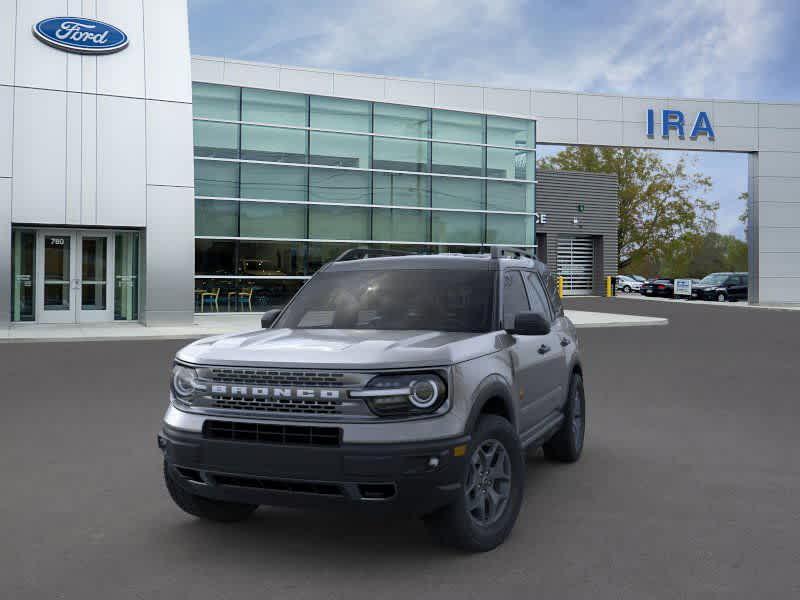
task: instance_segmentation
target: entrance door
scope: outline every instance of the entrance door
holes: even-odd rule
[[[564,277],[563,295],[591,295],[593,287],[594,253],[594,246],[592,237],[565,237],[559,236],[557,250],[557,268],[558,274]]]
[[[81,232],[48,230],[38,232],[37,257],[37,308],[38,320],[43,323],[63,323],[113,321],[113,286],[108,284],[112,281],[112,267],[110,259],[113,241],[111,234],[103,232],[85,231]]]

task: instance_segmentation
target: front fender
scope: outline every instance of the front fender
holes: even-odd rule
[[[504,378],[497,374],[492,374],[483,379],[472,394],[471,407],[465,428],[465,433],[472,432],[487,402],[496,398],[502,402],[505,414],[511,422],[512,426],[517,430],[518,416],[517,406],[513,399],[511,384]]]

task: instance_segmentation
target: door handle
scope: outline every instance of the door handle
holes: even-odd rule
[[[541,354],[545,354],[551,350],[552,349],[548,346],[544,344],[542,344],[538,349],[538,353]]]
[[[560,343],[563,348],[571,343],[569,339],[567,338],[561,338],[561,339]]]

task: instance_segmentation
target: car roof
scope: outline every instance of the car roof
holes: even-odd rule
[[[370,270],[404,270],[449,269],[482,270],[497,270],[501,268],[528,268],[543,272],[549,269],[540,261],[526,257],[514,258],[505,257],[493,258],[488,254],[473,254],[441,253],[443,254],[386,256],[334,261],[328,264],[326,271],[342,272],[347,271]]]

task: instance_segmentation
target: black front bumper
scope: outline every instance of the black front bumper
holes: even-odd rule
[[[159,435],[159,441],[169,473],[176,483],[190,493],[213,499],[254,504],[303,507],[356,507],[367,510],[388,511],[422,515],[451,503],[462,490],[461,482],[467,453],[453,452],[455,448],[469,444],[469,436],[431,442],[406,444],[343,444],[333,447],[271,444],[258,442],[209,439],[200,434],[165,427]]]

